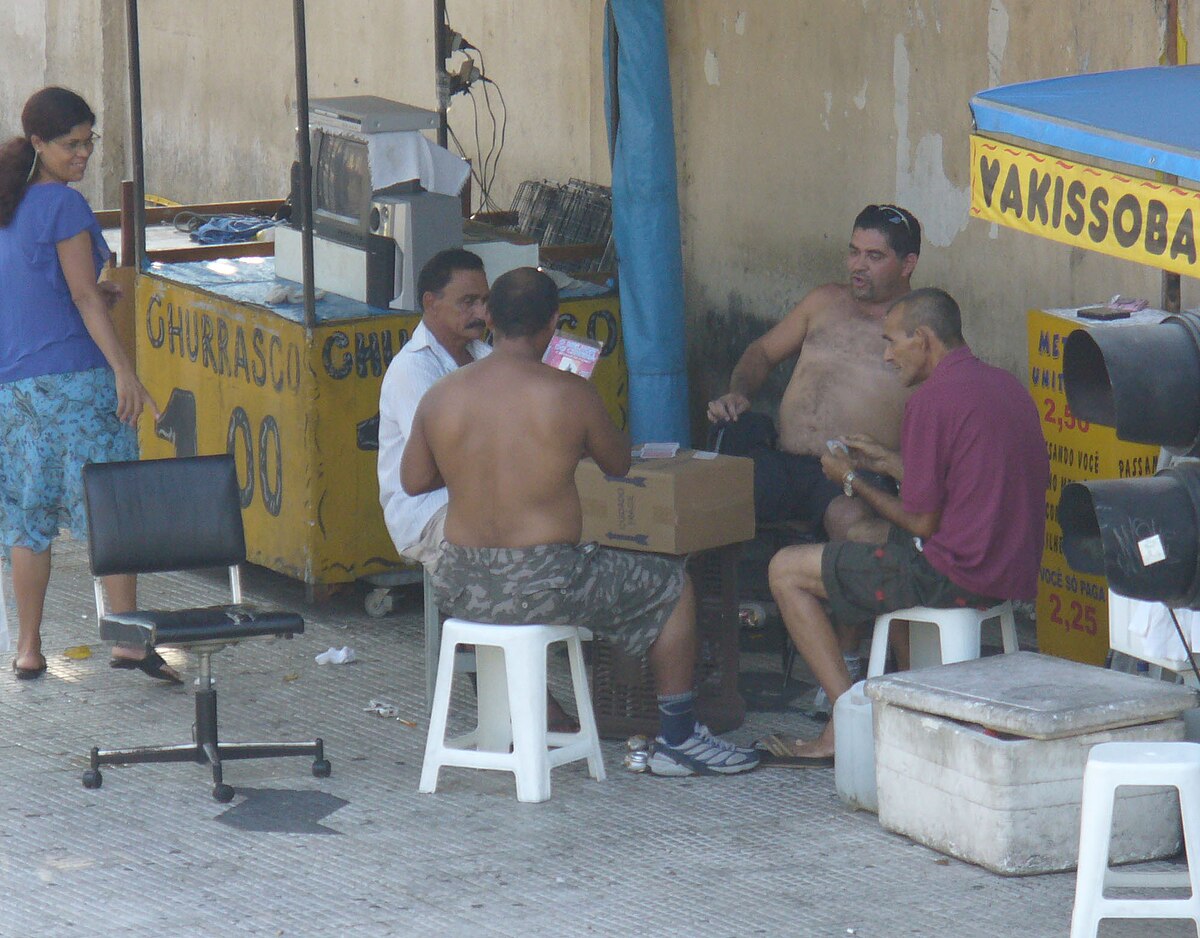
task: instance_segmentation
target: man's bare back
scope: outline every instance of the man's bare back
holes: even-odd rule
[[[780,449],[797,454],[823,455],[827,440],[850,433],[868,434],[889,448],[898,448],[902,411],[909,392],[898,384],[895,374],[883,365],[882,318],[856,301],[847,285],[831,284],[813,291],[802,303],[807,304],[807,328],[801,351],[788,385],[781,400],[779,413]]]
[[[606,472],[619,475],[628,471],[630,456],[628,438],[613,426],[595,389],[582,378],[547,367],[535,357],[513,355],[500,345],[492,355],[462,368],[438,382],[423,399],[414,422],[412,439],[406,449],[402,476],[405,489],[430,481],[429,473],[436,473],[448,488],[450,497],[445,529],[446,541],[467,547],[528,547],[541,544],[577,543],[581,533],[581,509],[573,478],[580,458],[592,455]],[[421,458],[426,451],[432,462]]]

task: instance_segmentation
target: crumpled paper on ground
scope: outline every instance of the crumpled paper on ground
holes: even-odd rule
[[[347,646],[340,648],[331,647],[326,651],[315,656],[316,663],[321,664],[346,664],[354,662],[358,659],[354,650]]]

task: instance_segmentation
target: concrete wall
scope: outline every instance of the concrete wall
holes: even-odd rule
[[[80,188],[95,206],[119,205],[119,183],[124,170],[127,129],[127,95],[125,91],[125,25],[122,0],[39,0],[0,4],[0,135],[5,139],[21,132],[20,113],[28,96],[47,84],[63,85],[83,94],[97,115],[97,128],[103,135],[89,174]]]
[[[294,157],[295,95],[292,2],[179,4],[170,0],[143,0],[141,5],[147,190],[183,202],[285,196],[289,164]],[[593,99],[591,76],[599,74],[600,4],[589,0],[538,0],[519,4],[452,3],[453,26],[482,51],[485,69],[508,101],[508,122],[493,197],[507,209],[517,182],[528,177],[566,178],[571,175],[608,178],[603,138],[603,101]],[[428,108],[436,108],[432,4],[427,0],[403,0],[394,3],[309,0],[306,9],[310,97],[371,93]],[[450,125],[477,166],[476,124],[469,97],[455,96],[450,111]],[[478,136],[484,155],[491,149],[492,122],[480,92]],[[504,108],[494,86],[489,86],[490,104],[499,118]],[[212,15],[214,6],[226,6],[218,23]]]
[[[1155,64],[1162,48],[1166,0],[747,0],[666,0],[677,139],[693,395],[697,402],[722,389],[736,354],[813,286],[840,277],[851,218],[867,202],[898,202],[912,209],[925,225],[926,243],[914,282],[947,287],[964,305],[968,338],[981,355],[1020,372],[1025,367],[1025,309],[1096,302],[1119,292],[1158,301],[1158,272],[968,219],[968,100],[988,86],[1069,73]],[[292,5],[288,0],[140,1],[147,191],[182,202],[283,196],[294,151]],[[525,178],[610,180],[603,114],[603,0],[449,1],[452,25],[483,51],[483,63],[508,102],[508,128],[492,194],[505,207]],[[116,206],[118,180],[128,172],[123,0],[25,0],[0,6],[0,112],[5,129],[17,130],[20,105],[28,93],[51,80],[77,88],[94,102],[105,138],[84,190],[96,205]],[[311,95],[371,93],[434,107],[432,5],[429,0],[307,0]],[[455,97],[450,122],[469,155],[479,163],[471,101]],[[1184,33],[1200,42],[1200,0],[1179,0]],[[490,148],[491,124],[479,94],[481,151]],[[1184,280],[1184,306],[1200,305],[1197,282]]]

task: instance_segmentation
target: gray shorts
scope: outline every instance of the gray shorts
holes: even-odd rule
[[[1000,603],[1001,599],[984,596],[962,588],[931,566],[916,546],[911,535],[892,525],[885,545],[877,545],[849,542],[831,542],[825,545],[822,555],[822,578],[834,622],[849,626],[871,621],[881,614],[915,606],[938,608],[989,608]]]
[[[540,545],[528,548],[471,548],[445,542],[440,560],[429,570],[435,598],[442,612],[473,621],[501,624],[546,624],[583,626],[638,658],[646,653],[676,606],[685,584],[684,558],[606,548],[593,543]]]

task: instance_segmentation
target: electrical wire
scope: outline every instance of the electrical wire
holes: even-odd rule
[[[486,161],[483,157],[483,152],[479,132],[479,119],[478,106],[474,94],[468,90],[468,97],[472,105],[476,161],[480,163],[480,169],[481,177],[479,211],[485,211],[487,203],[487,186]]]
[[[487,189],[489,200],[494,186],[500,159],[506,142],[507,120],[507,106],[500,86],[491,79],[485,76],[481,77],[484,87],[484,96],[493,125],[493,150],[488,153],[494,152]],[[496,131],[497,123],[496,116],[491,104],[488,90],[489,86],[495,88],[501,104],[501,120],[499,130],[499,143],[496,145]],[[485,160],[485,175],[487,175],[487,166]]]
[[[450,125],[448,112],[446,121],[448,134],[460,154],[471,165],[471,174],[479,188],[479,211],[496,210],[500,208],[492,197],[492,192],[506,140],[507,128],[507,105],[499,85],[487,76],[483,51],[474,46],[468,46],[476,55],[470,55],[462,48],[458,49],[471,65],[467,70],[467,83],[464,89],[471,100],[475,149],[475,161],[470,160],[461,142]],[[491,122],[491,135],[486,153],[481,139],[479,105],[475,95],[475,84],[482,84],[484,104]],[[500,100],[501,112],[498,118],[489,93],[489,86],[494,87]],[[450,16],[448,7],[444,7],[445,26],[450,29]],[[476,68],[477,56],[477,79],[471,80],[471,71]]]
[[[492,124],[492,139],[488,154],[484,160],[484,175],[487,182],[486,191],[488,200],[494,208],[499,208],[491,197],[500,158],[506,141],[507,119],[507,105],[500,86],[487,75],[486,66],[482,50],[475,49],[479,57],[479,65],[480,79],[483,83],[484,98]],[[489,86],[494,87],[500,100],[502,110],[501,121],[497,121],[490,97]],[[499,145],[496,140],[498,122],[499,123]],[[488,164],[490,158],[491,167],[489,172]]]
[[[1168,606],[1168,610],[1192,670],[1197,680],[1198,685],[1200,685],[1200,670],[1198,668],[1191,649],[1173,608]]]
[[[486,153],[480,135],[480,118],[478,102],[473,90],[468,88],[468,96],[472,103],[476,161],[479,165],[477,178],[480,184],[479,211],[499,210],[499,207],[492,197],[491,193],[494,183],[500,154],[506,134],[506,104],[504,112],[504,127],[500,133],[500,143],[498,148],[496,140],[498,122],[489,99],[485,96],[485,100],[492,122],[492,140]],[[488,84],[496,84],[489,79],[482,78],[486,88]]]
[[[483,84],[484,101],[492,124],[491,139],[487,155],[481,154],[483,165],[483,174],[485,181],[484,196],[486,202],[490,202],[495,207],[490,196],[492,184],[494,183],[494,172],[489,175],[489,162],[496,148],[496,138],[497,130],[495,116],[488,93],[487,85],[488,81],[484,57],[481,51],[477,50],[479,57],[479,79]],[[470,92],[474,98],[474,88],[472,87]]]
[[[448,134],[450,139],[454,144],[462,158],[467,161],[472,176],[482,192],[483,182],[477,169],[473,162],[468,159],[465,149],[451,127],[447,125]]]
[[[497,138],[497,122],[495,112],[492,106],[490,95],[488,89],[487,79],[481,76],[482,90],[482,95],[487,112],[491,122],[491,135],[487,154],[483,156],[484,177],[487,182],[489,197],[494,178],[494,170],[489,173],[489,164],[496,152]]]

